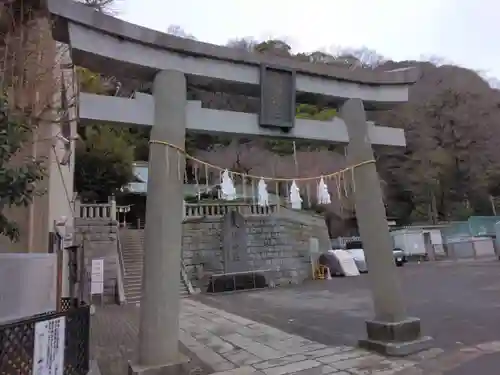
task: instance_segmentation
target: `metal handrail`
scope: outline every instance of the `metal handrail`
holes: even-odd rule
[[[118,302],[120,305],[124,304],[126,300],[124,288],[124,280],[125,270],[121,244],[119,232],[119,228],[117,231],[117,249],[119,264],[119,268],[117,274],[117,286]]]
[[[195,294],[198,292],[198,291],[194,289],[187,275],[186,268],[185,270],[185,265],[182,259],[181,260],[181,280],[187,288],[190,295]]]

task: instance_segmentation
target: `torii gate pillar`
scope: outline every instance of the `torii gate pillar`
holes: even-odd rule
[[[180,266],[182,239],[183,181],[185,160],[184,155],[164,145],[151,143],[149,154],[148,195],[146,206],[146,223],[144,241],[144,262],[139,334],[138,362],[130,364],[130,373],[145,375],[175,375],[183,373],[182,367],[189,360],[180,355],[178,348],[179,316],[180,301],[179,296]],[[153,85],[154,105],[154,123],[151,133],[151,140],[164,141],[183,148],[185,143],[186,123],[186,79],[184,73],[177,71],[161,71],[155,77]]]
[[[429,347],[432,337],[421,336],[420,322],[419,318],[407,318],[405,307],[393,257],[391,250],[393,246],[388,227],[380,182],[375,163],[370,163],[353,168],[354,180],[354,195],[357,221],[369,270],[369,275],[375,315],[374,319],[366,321],[367,333],[367,338],[359,341],[360,346],[388,355],[399,356],[404,356]],[[348,99],[341,108],[340,114],[347,126],[349,137],[347,157],[350,165],[354,165],[374,159],[374,154],[369,138],[365,112],[363,102],[359,99]]]

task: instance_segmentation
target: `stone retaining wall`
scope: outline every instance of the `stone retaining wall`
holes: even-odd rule
[[[105,302],[115,302],[116,298],[117,276],[119,268],[119,261],[117,248],[118,234],[117,222],[108,218],[102,219],[75,218],[75,239],[77,244],[83,244],[84,248],[85,259],[86,267],[90,270],[92,259],[104,258],[104,298]]]
[[[295,284],[300,283],[311,276],[311,268],[309,254],[309,237],[319,237],[321,243],[328,239],[326,225],[322,228],[301,223],[288,219],[275,216],[254,218],[250,217],[245,219],[247,235],[247,249],[249,256],[250,268],[257,270],[273,270],[265,274],[274,285]],[[210,274],[223,272],[222,230],[222,221],[218,219],[210,219],[206,218],[184,222],[183,235],[183,259],[186,266],[186,270],[194,286],[204,291]]]

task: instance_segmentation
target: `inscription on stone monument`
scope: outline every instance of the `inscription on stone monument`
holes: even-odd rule
[[[271,127],[279,127],[285,130],[293,128],[295,119],[295,71],[265,66],[261,66],[261,73],[260,81],[261,89],[261,93],[259,122],[260,126]]]
[[[247,235],[244,217],[236,211],[230,211],[224,216],[223,225],[223,238],[224,270],[225,273],[250,271],[250,267],[247,250]]]

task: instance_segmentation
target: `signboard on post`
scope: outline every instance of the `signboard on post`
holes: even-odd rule
[[[91,295],[95,295],[98,294],[102,297],[104,290],[104,259],[100,258],[101,259],[93,259],[91,266]]]
[[[53,319],[36,323],[35,330],[33,364],[33,375],[63,375],[64,371],[65,328],[65,316]]]

